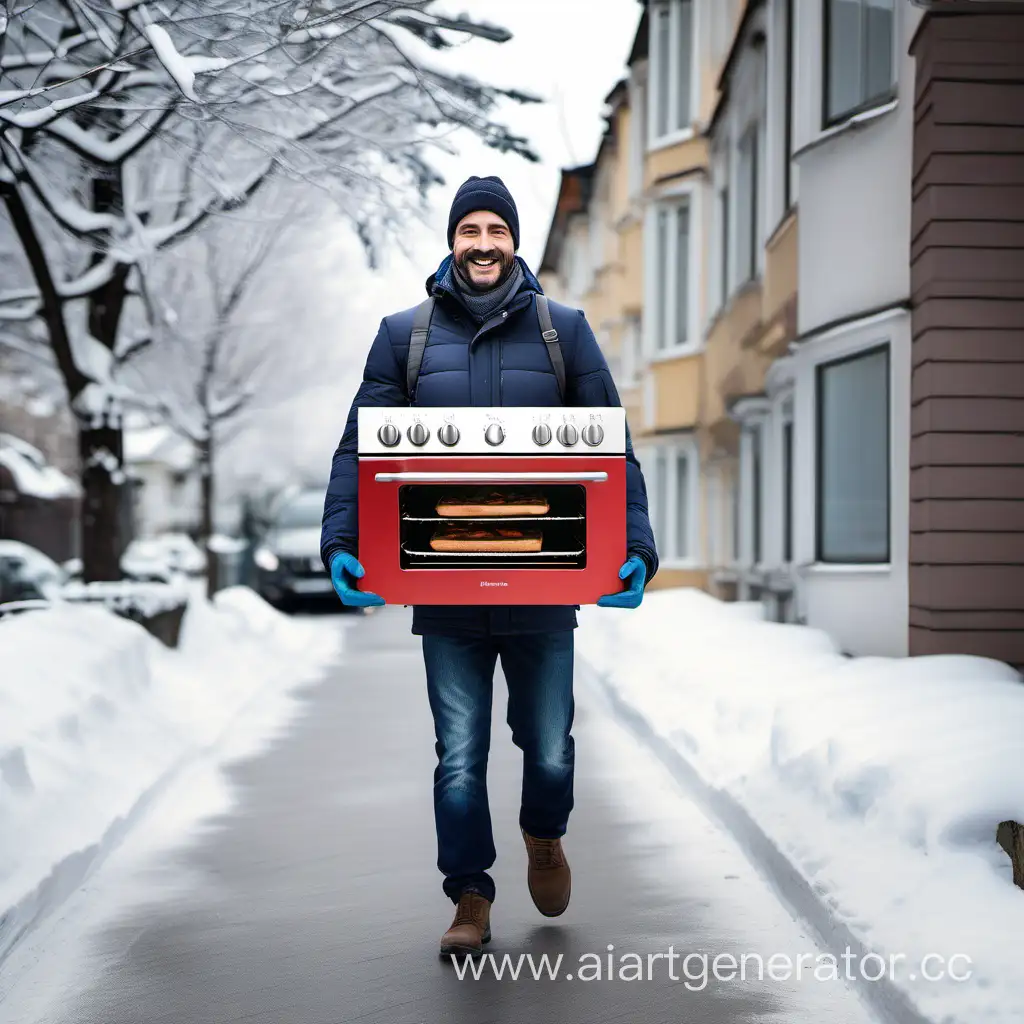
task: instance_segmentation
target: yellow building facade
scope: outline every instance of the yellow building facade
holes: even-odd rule
[[[778,12],[791,17],[783,0],[646,0],[624,77],[606,99],[606,130],[593,163],[564,171],[541,271],[542,284],[554,297],[583,308],[604,350],[626,408],[635,447],[644,471],[662,566],[652,587],[698,586],[725,598],[749,594],[739,567],[759,542],[760,523],[745,508],[759,508],[762,480],[738,413],[764,397],[766,372],[795,339],[797,244],[795,189],[789,169],[786,116],[791,72]],[[782,67],[785,75],[780,92],[777,74]]]

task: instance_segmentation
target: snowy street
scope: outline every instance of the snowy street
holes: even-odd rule
[[[431,805],[432,735],[418,639],[409,634],[408,612],[390,609],[355,622],[328,615],[310,620],[316,632],[342,631],[345,651],[316,684],[300,689],[292,712],[256,704],[245,709],[216,754],[190,767],[150,805],[129,836],[88,882],[9,957],[0,971],[0,1020],[5,1024],[136,1024],[152,1022],[434,1022],[439,1020],[717,1022],[777,1021],[863,1024],[874,1019],[842,982],[741,980],[688,982],[680,958],[671,981],[668,960],[657,962],[651,980],[533,980],[460,979],[436,955],[436,942],[452,915],[435,869]],[[574,895],[566,916],[550,924],[536,914],[525,891],[525,859],[517,829],[519,762],[504,722],[503,680],[497,679],[489,787],[498,849],[492,954],[564,954],[564,974],[586,954],[658,953],[759,954],[764,958],[818,954],[814,942],[778,902],[737,847],[619,724],[594,686],[577,683],[577,803],[565,845],[574,870]],[[216,760],[246,754],[227,769],[228,790],[217,782]],[[251,744],[286,720],[268,747]]]

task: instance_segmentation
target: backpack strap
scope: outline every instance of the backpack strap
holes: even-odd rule
[[[560,398],[564,403],[566,396],[566,375],[564,363],[557,332],[554,328],[550,312],[549,302],[547,296],[538,292],[536,296],[536,307],[543,338],[556,376]]]
[[[427,339],[435,306],[435,300],[433,296],[426,299],[415,309],[407,359],[406,378],[407,396],[410,402],[413,401]]]

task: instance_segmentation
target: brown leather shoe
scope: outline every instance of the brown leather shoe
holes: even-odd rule
[[[452,955],[472,955],[482,953],[482,945],[491,940],[490,921],[490,912],[491,902],[477,892],[465,892],[460,897],[452,925],[443,935],[440,942],[440,953],[442,957]]]
[[[571,888],[571,874],[560,839],[541,839],[533,837],[522,831],[528,854],[528,887],[535,906],[544,916],[553,917],[561,915],[568,906]]]

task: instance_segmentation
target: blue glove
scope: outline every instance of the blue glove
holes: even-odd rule
[[[620,579],[629,580],[629,587],[624,591],[600,597],[597,602],[598,606],[605,607],[636,608],[640,606],[643,597],[644,585],[646,578],[646,570],[645,563],[638,557],[634,556],[624,563],[618,574]]]
[[[345,552],[339,552],[331,559],[331,577],[334,588],[343,605],[350,607],[372,607],[385,605],[384,599],[373,593],[360,591],[355,588],[354,581],[364,576],[365,570],[355,557]]]

